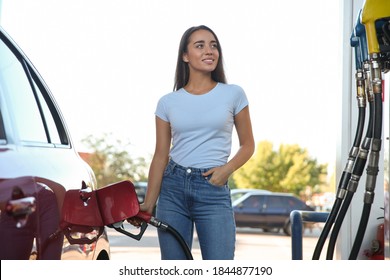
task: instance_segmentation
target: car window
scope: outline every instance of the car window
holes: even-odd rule
[[[231,193],[231,198],[232,202],[243,196],[245,193],[243,192],[234,192],[236,193]]]
[[[286,197],[286,205],[288,205],[290,209],[294,210],[296,209],[300,209],[304,208],[304,204],[299,200],[293,197]]]
[[[31,70],[24,61],[17,58],[3,41],[0,41],[0,94],[4,95],[7,103],[7,109],[9,106],[19,136],[22,141],[30,143],[36,143],[67,144],[67,137],[60,137],[59,131],[63,131],[63,129],[58,129],[58,124],[59,118],[54,118],[52,112],[53,105],[46,102],[50,100],[44,96],[37,84],[33,79],[38,77],[30,75]]]
[[[282,210],[286,209],[286,207],[285,200],[280,196],[267,196],[266,207],[266,212],[282,211]]]
[[[1,43],[0,52],[1,59],[0,63],[1,71],[1,83],[2,91],[11,100],[7,100],[12,108],[13,115],[15,118],[14,120],[18,129],[19,135],[22,140],[37,142],[47,142],[46,135],[38,108],[30,85],[22,65],[7,47],[4,43]]]
[[[6,144],[7,143],[6,140],[5,130],[3,121],[2,116],[1,109],[0,110],[0,145]],[[1,108],[1,105],[0,107]]]
[[[240,203],[239,207],[244,211],[249,212],[258,212],[262,209],[263,205],[263,196],[255,195],[251,195],[241,203]]]
[[[38,96],[40,104],[42,108],[43,115],[45,116],[45,120],[48,131],[49,138],[49,142],[52,143],[57,144],[61,144],[61,142],[57,127],[50,110],[48,106],[48,105],[44,99],[42,94],[39,89],[34,81],[34,86]]]

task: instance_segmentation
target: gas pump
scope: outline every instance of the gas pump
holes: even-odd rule
[[[362,10],[360,10],[358,18],[350,39],[350,46],[354,48],[356,69],[355,78],[359,112],[358,120],[354,142],[349,154],[347,163],[342,174],[337,191],[334,205],[329,215],[319,239],[313,255],[313,259],[319,259],[322,248],[329,233],[331,233],[327,252],[327,259],[333,258],[335,244],[344,219],[358,187],[365,168],[366,168],[366,178],[362,210],[359,225],[349,257],[350,261],[357,258],[365,234],[371,211],[371,207],[374,201],[376,184],[379,168],[380,155],[382,143],[384,87],[383,75],[389,71],[390,61],[390,4],[388,0],[366,0]],[[380,231],[386,229],[387,248],[389,238],[388,187],[387,189],[387,203],[385,207],[385,227],[378,226],[378,237],[382,236]],[[361,142],[365,116],[365,97],[369,102],[369,118],[365,138]],[[387,184],[388,182],[389,163],[388,156],[388,141],[385,155],[387,167]],[[376,240],[383,249],[383,242]],[[388,113],[385,119],[388,123],[389,118]]]
[[[372,98],[373,105],[372,116],[372,121],[368,124],[372,126],[372,131],[370,131],[371,143],[365,155],[367,162],[365,190],[363,200],[363,207],[359,225],[349,257],[350,260],[356,259],[358,255],[366,230],[371,211],[371,207],[374,201],[376,184],[382,143],[383,102],[384,98],[383,84],[383,74],[389,71],[390,45],[389,27],[390,15],[390,3],[385,0],[367,0],[364,4],[360,17],[361,21],[365,28],[366,36],[368,60],[364,63],[365,68],[367,88],[369,93],[369,98]],[[358,184],[358,180],[352,175],[347,190],[356,191]],[[380,231],[384,228],[379,225],[377,229]],[[326,257],[331,258],[330,253]],[[365,150],[361,149],[364,155]],[[356,169],[362,169],[357,166]],[[380,232],[376,234],[381,236]]]
[[[390,41],[389,40],[390,4],[388,1],[372,1],[367,0],[363,8],[362,17],[362,22],[366,28],[370,73],[370,78],[368,82],[371,84],[374,96],[374,109],[373,129],[371,149],[368,160],[366,186],[365,184],[364,203],[361,218],[358,230],[352,250],[349,259],[356,259],[364,236],[375,194],[376,181],[378,173],[378,166],[382,141],[383,101],[383,81],[382,74],[388,71],[387,67],[389,62]]]

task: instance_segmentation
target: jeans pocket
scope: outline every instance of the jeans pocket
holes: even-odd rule
[[[217,185],[213,184],[210,182],[211,176],[210,174],[209,176],[205,177],[204,178],[208,185],[213,186],[211,187],[222,188],[227,188],[228,186],[227,182],[226,182],[222,185]]]

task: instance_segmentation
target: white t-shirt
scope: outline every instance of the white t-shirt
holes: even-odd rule
[[[190,94],[183,88],[165,95],[158,102],[155,114],[164,121],[169,122],[171,127],[172,141],[172,146],[170,152],[171,159],[183,167],[208,168],[224,165],[227,161],[231,152],[232,138],[232,134],[234,123],[234,116],[249,104],[244,91],[240,86],[218,83],[212,90],[207,93],[200,95]]]

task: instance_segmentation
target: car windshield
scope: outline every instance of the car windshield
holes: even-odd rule
[[[259,189],[235,189],[231,190],[231,199],[232,203],[237,200],[243,196],[248,193],[271,193],[271,191]]]
[[[235,192],[233,193],[232,191],[231,196],[231,200],[234,201],[241,197],[246,193],[244,192]]]

